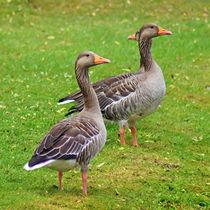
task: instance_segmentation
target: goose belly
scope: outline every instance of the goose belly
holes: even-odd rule
[[[50,163],[47,165],[46,166],[46,167],[54,170],[61,171],[63,172],[68,171],[74,168],[79,166],[79,165],[76,160],[77,159],[73,159],[71,160],[55,160]]]
[[[138,98],[136,99],[137,107],[136,105],[137,109],[133,112],[138,114],[140,118],[143,118],[148,115],[154,112],[159,106],[165,94],[165,90],[166,91],[164,80],[162,84],[160,82],[159,86],[156,86],[156,88],[150,88],[136,96]]]
[[[158,100],[154,100],[151,104],[144,109],[140,109],[133,113],[129,116],[129,121],[140,119],[145,117],[151,114],[152,113],[159,107],[162,97],[161,96],[161,100],[160,97]]]

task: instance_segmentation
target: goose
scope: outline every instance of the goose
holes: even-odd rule
[[[138,146],[136,134],[136,121],[154,112],[158,107],[165,94],[166,88],[163,74],[161,69],[152,57],[150,50],[152,45],[152,38],[164,35],[170,35],[173,33],[155,24],[151,23],[143,25],[135,34],[128,37],[129,40],[135,40],[138,42],[140,57],[140,67],[138,71],[134,73],[128,73],[115,76],[96,82],[93,87],[96,92],[103,117],[106,119],[119,122],[120,130],[120,141],[121,145],[125,145],[125,128],[129,125],[132,137],[132,143],[134,146]],[[84,105],[83,97],[80,90],[59,100],[58,104],[63,104],[76,101],[77,105],[70,108],[68,115],[74,112],[81,111]]]
[[[54,125],[51,129],[45,136],[35,151],[30,161],[25,164],[24,169],[28,171],[44,167],[50,168],[58,171],[58,182],[59,190],[62,190],[62,179],[63,173],[75,167],[81,167],[82,177],[83,194],[87,196],[87,174],[89,162],[104,146],[106,139],[106,130],[96,94],[89,81],[88,71],[89,67],[110,62],[110,60],[99,56],[93,52],[89,51],[85,51],[79,55],[75,63],[75,68],[76,78],[84,100],[84,105],[82,111],[74,117],[65,119]]]

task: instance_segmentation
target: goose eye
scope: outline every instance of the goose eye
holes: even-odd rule
[[[152,29],[155,27],[153,26],[149,27]]]
[[[87,54],[86,57],[89,57],[91,55]]]

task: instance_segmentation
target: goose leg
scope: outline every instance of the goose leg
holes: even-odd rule
[[[85,170],[86,171],[82,171],[82,181],[83,195],[86,196],[87,196],[87,171]]]
[[[121,145],[125,145],[125,131],[124,127],[121,127],[120,130],[120,143]]]
[[[138,144],[136,136],[136,130],[135,126],[133,126],[131,127],[130,128],[132,136],[132,142],[133,146],[136,146],[137,148]]]
[[[125,128],[129,127],[128,126],[128,124],[127,120],[123,120],[119,121],[119,123],[120,131],[119,129],[120,133],[120,143],[122,146],[125,145]]]
[[[58,181],[59,187],[58,185],[59,191],[62,191],[62,179],[63,173],[60,171],[58,171]]]

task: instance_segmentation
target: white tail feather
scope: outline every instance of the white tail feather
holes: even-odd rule
[[[27,162],[24,166],[24,169],[28,171],[37,169],[45,166],[53,162],[54,161],[56,160],[48,160],[48,161],[41,163],[35,165],[31,167],[30,168]]]
[[[70,103],[75,102],[75,100],[66,100],[62,102],[57,103],[59,104],[57,105],[62,105]]]

